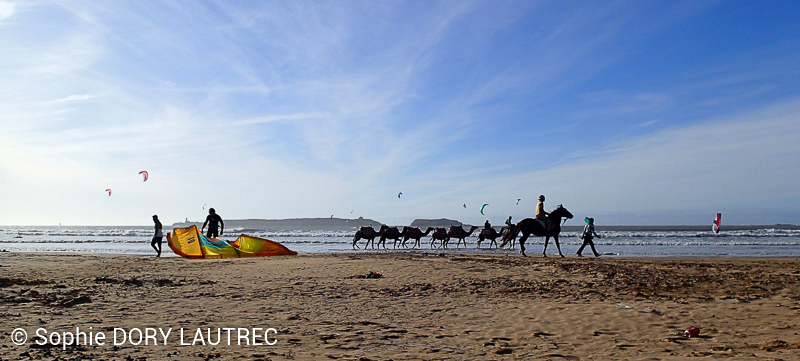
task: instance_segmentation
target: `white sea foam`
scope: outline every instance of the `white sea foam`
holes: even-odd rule
[[[800,229],[760,228],[729,230],[716,235],[710,231],[650,229],[627,227],[625,230],[598,230],[602,237],[594,240],[599,252],[609,255],[622,256],[800,256]],[[153,254],[150,244],[154,229],[147,227],[8,227],[0,227],[0,249],[30,252],[79,252],[133,254]],[[274,240],[302,253],[354,252],[351,247],[355,229],[310,230],[233,228],[225,230],[223,238],[232,241],[241,233]],[[582,242],[576,230],[561,233],[560,240],[563,251],[568,254],[573,253]],[[476,235],[468,238],[467,252],[517,252],[518,250],[488,250],[489,241],[485,241],[479,251],[476,247]],[[527,242],[528,253],[536,254],[541,248],[544,241],[542,237],[532,237]],[[429,239],[422,239],[423,251],[429,251]],[[548,251],[556,252],[551,240]],[[165,237],[163,246],[170,255]],[[392,250],[392,241],[387,241],[387,247]],[[364,241],[360,241],[358,246],[363,248]],[[458,252],[466,251],[462,246]],[[451,246],[450,252],[457,250]]]

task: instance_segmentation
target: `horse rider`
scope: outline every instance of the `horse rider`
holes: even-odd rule
[[[545,196],[541,194],[538,198],[539,202],[537,203],[536,212],[536,219],[541,220],[545,224],[545,228],[548,233],[552,231],[553,226],[548,213],[544,211],[544,206]]]

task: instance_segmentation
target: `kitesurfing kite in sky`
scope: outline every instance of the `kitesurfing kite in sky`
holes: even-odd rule
[[[483,204],[480,208],[480,212],[483,216],[484,214],[484,208],[489,204]]]
[[[110,189],[106,189],[106,191],[108,194],[108,196],[111,196],[112,192],[112,190]]]
[[[516,201],[516,205],[518,205],[521,199],[517,199]]]
[[[146,182],[148,180],[149,176],[148,172],[146,171],[140,171],[139,174],[141,174],[143,177],[143,182]]]
[[[402,194],[402,192],[401,192],[400,193],[399,192],[397,196],[399,197],[397,198],[401,198]]]

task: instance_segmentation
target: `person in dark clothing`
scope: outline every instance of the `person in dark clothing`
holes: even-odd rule
[[[584,241],[580,247],[577,252],[578,257],[582,257],[582,252],[585,247],[589,245],[595,257],[599,257],[600,256],[596,250],[593,242],[592,241],[594,235],[598,238],[602,238],[595,232],[594,225],[594,219],[590,217],[585,218],[586,225],[580,237]]]
[[[162,242],[163,238],[162,225],[157,215],[153,215],[154,226],[155,232],[152,240],[151,245],[157,253],[157,257],[160,257],[162,250]]]
[[[492,227],[489,221],[487,220],[486,220],[484,225],[484,229],[491,229]]]
[[[206,238],[216,238],[222,235],[224,230],[224,223],[221,217],[216,213],[214,208],[210,208],[209,213],[201,229],[201,233],[205,228],[207,224],[209,228],[206,234]]]

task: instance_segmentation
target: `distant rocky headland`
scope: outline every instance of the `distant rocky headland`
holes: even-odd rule
[[[238,228],[255,229],[307,229],[311,230],[322,229],[335,229],[339,228],[346,229],[355,228],[363,226],[372,226],[376,228],[380,227],[383,223],[376,220],[360,217],[356,219],[336,218],[304,218],[282,219],[236,219],[224,220],[225,228],[228,229]],[[460,221],[441,218],[443,219],[417,219],[412,222],[410,226],[423,228],[430,227],[448,227],[451,225],[462,225]],[[194,225],[201,227],[204,222],[188,221],[183,222],[173,223],[172,228],[184,228]]]
[[[272,220],[266,219],[236,219],[224,220],[225,229],[239,228],[258,229],[316,229],[349,228],[372,225],[376,227],[380,226],[380,222],[370,219],[360,217],[356,219],[330,218],[310,218],[276,219]],[[175,223],[172,226],[176,228],[190,227],[192,225],[202,226],[204,222],[187,221]]]
[[[226,229],[240,228],[249,229],[283,229],[306,230],[339,229],[344,230],[357,228],[363,226],[371,226],[377,229],[385,223],[372,219],[360,217],[355,219],[337,218],[304,218],[282,219],[236,219],[224,220]],[[599,225],[596,227],[600,231],[692,231],[703,232],[712,230],[710,225],[675,225],[653,226],[639,226]],[[470,226],[457,220],[442,218],[437,219],[416,219],[409,225],[423,230],[429,227],[446,227],[461,225],[466,228]],[[783,229],[798,230],[800,226],[787,224],[777,224],[773,225],[726,225],[722,226],[722,231],[730,231],[760,229]],[[571,221],[561,229],[567,232],[580,232],[583,227],[583,221]],[[201,227],[203,222],[188,221],[173,223],[172,228],[184,228],[193,225]],[[405,224],[388,224],[387,225],[401,227]],[[499,229],[503,224],[495,224],[495,229]]]
[[[418,227],[422,229],[429,227],[441,227],[458,226],[463,224],[460,221],[442,218],[438,219],[415,219],[411,224],[412,227]]]

